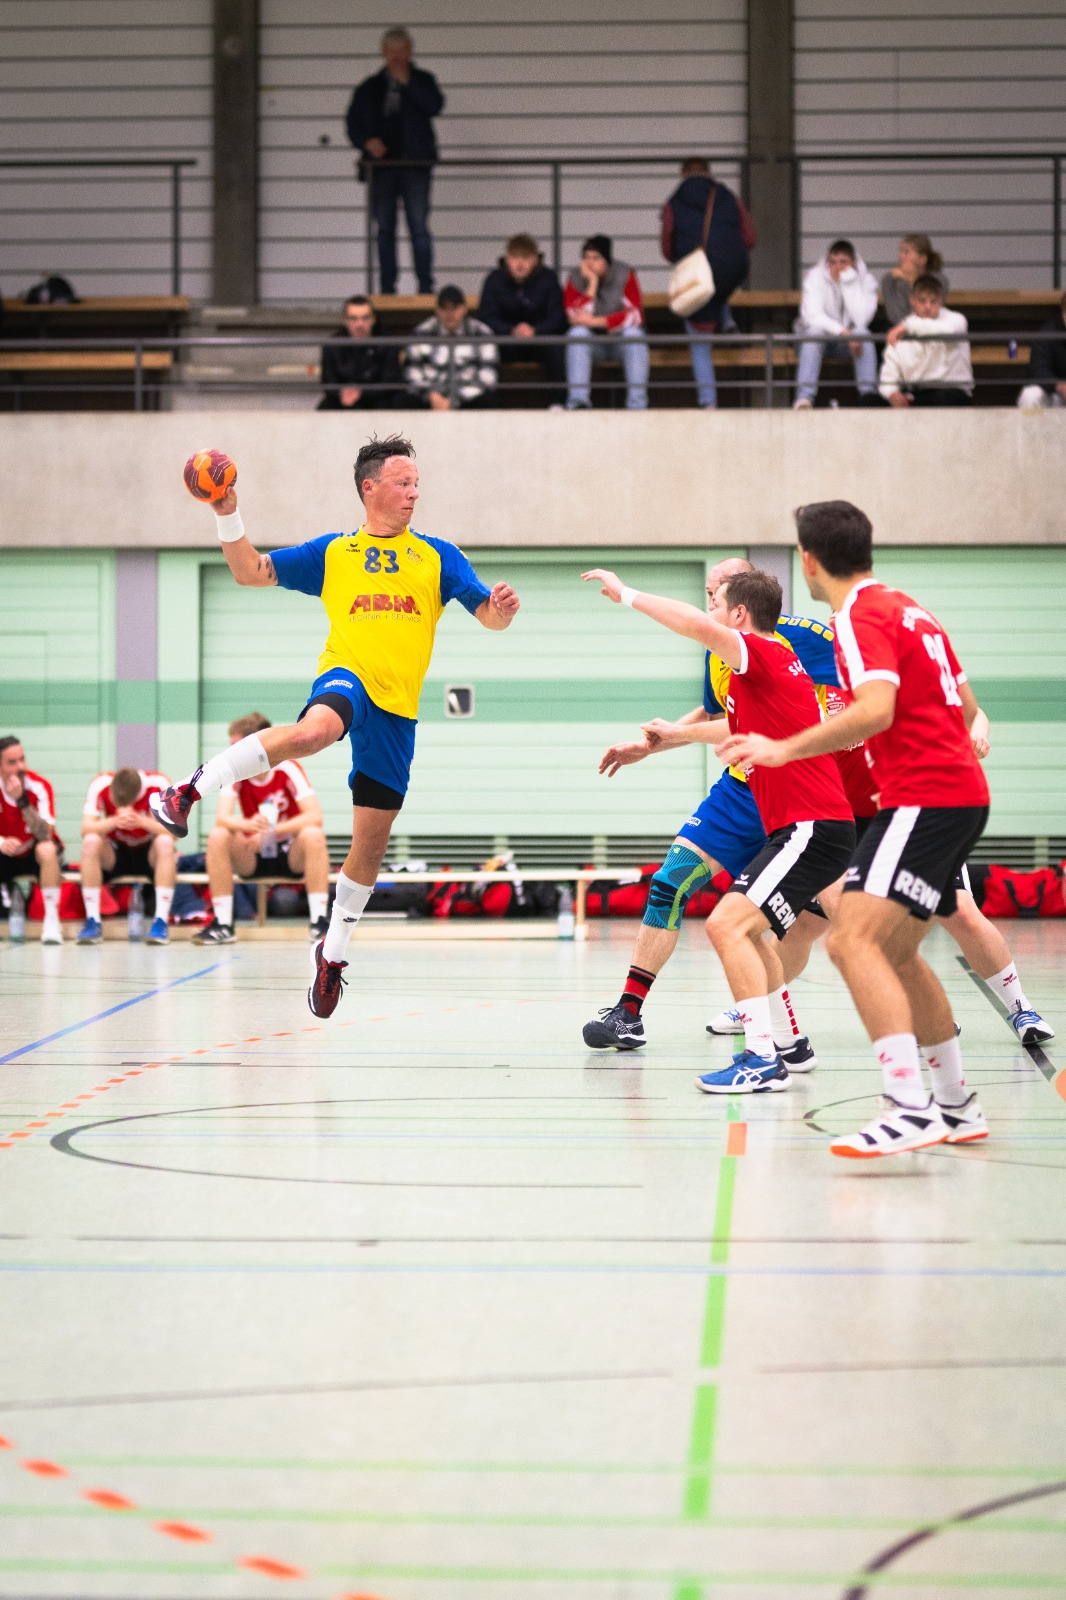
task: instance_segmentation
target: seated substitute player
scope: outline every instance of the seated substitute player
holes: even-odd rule
[[[168,920],[176,883],[177,861],[173,842],[149,809],[150,803],[170,782],[165,774],[129,768],[99,774],[90,784],[83,809],[80,878],[87,919],[77,940],[78,945],[92,945],[102,941],[101,884],[117,877],[142,878],[155,884],[155,913],[145,941],[157,945],[168,943]]]
[[[21,740],[15,734],[0,738],[0,885],[9,885],[26,878],[37,878],[41,886],[44,909],[41,943],[62,945],[63,939],[59,913],[62,844],[56,833],[54,791],[49,781],[27,767]]]
[[[175,837],[186,836],[190,810],[203,795],[263,774],[283,761],[305,758],[348,736],[354,753],[350,783],[354,807],[352,847],[339,874],[329,930],[312,952],[314,975],[307,1001],[315,1016],[332,1016],[341,996],[347,944],[370,896],[409,782],[420,690],[430,661],[436,625],[448,600],[456,599],[490,632],[508,628],[520,606],[513,588],[502,582],[488,590],[457,546],[413,531],[408,523],[418,497],[418,474],[411,442],[396,435],[364,445],[355,462],[356,489],[367,513],[365,523],[353,534],[329,533],[300,545],[261,555],[246,538],[234,490],[212,504],[225,557],[239,585],[261,587],[278,585],[322,598],[331,629],[307,703],[296,723],[246,736],[156,799],[153,812]]]
[[[261,777],[248,779],[221,790],[215,825],[208,837],[206,855],[208,881],[214,914],[211,923],[191,940],[197,945],[234,943],[233,909],[234,873],[246,880],[284,875],[306,885],[312,942],[324,937],[328,929],[329,857],[320,804],[299,762],[284,761]],[[233,721],[228,730],[231,744],[272,727],[269,720],[256,711]]]
[[[583,1038],[589,1049],[635,1049],[646,1043],[642,1009],[651,987],[677,946],[682,918],[690,898],[724,868],[734,878],[765,843],[766,836],[743,769],[734,766],[721,773],[702,802],[680,828],[665,861],[654,876],[625,985],[618,1002],[583,1027]],[[621,768],[667,748],[728,735],[725,706],[731,669],[709,650],[705,655],[703,703],[671,724],[655,721],[656,736],[610,747],[602,758],[599,771],[612,776]],[[791,646],[816,685],[837,683],[831,630],[809,619],[782,615],[774,634]],[[770,996],[776,1044],[785,1063],[793,1073],[811,1071],[818,1062],[807,1038],[800,1033],[788,991],[784,989]],[[744,558],[728,558],[711,568],[705,584],[710,609],[718,588],[729,577],[756,569]],[[717,1019],[709,1031],[731,1033],[744,1031],[739,1016],[732,1010]],[[717,734],[703,725],[716,723]]]
[[[921,956],[920,945],[934,916],[951,917],[956,909],[955,877],[982,833],[988,816],[988,789],[969,735],[980,708],[938,620],[908,596],[876,581],[872,569],[872,525],[864,513],[846,500],[803,506],[795,513],[803,570],[812,596],[834,610],[838,669],[855,702],[836,718],[781,740],[747,734],[725,744],[729,757],[774,770],[791,763],[791,776],[810,758],[865,740],[881,807],[856,848],[828,938],[829,955],[844,976],[881,1064],[885,1101],[882,1115],[854,1134],[832,1140],[832,1153],[849,1158],[879,1157],[947,1142],[963,1143],[987,1136],[987,1125],[975,1094],[966,1092],[961,1053],[950,1005],[939,979]],[[928,1059],[936,1093],[923,1087],[919,1045]]]
[[[809,901],[843,873],[855,844],[854,818],[834,760],[828,756],[782,779],[753,771],[750,787],[768,838],[707,919],[707,931],[725,971],[745,1028],[745,1047],[725,1069],[697,1077],[697,1085],[707,1093],[759,1093],[787,1088],[789,1075],[774,1041],[769,996],[785,984],[780,957],[762,935],[771,930],[780,941]],[[613,574],[596,568],[583,577],[600,583],[604,596],[637,609],[671,630],[705,644],[732,669],[726,709],[732,734],[768,729],[783,734],[819,725],[823,714],[814,685],[790,647],[773,635],[781,610],[781,584],[768,574],[756,571],[733,576],[719,587],[712,616],[687,604],[629,589]]]

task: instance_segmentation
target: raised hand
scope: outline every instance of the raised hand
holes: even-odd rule
[[[582,581],[590,582],[599,582],[601,587],[600,593],[614,603],[620,603],[623,585],[616,574],[605,569],[593,569],[582,574]]]

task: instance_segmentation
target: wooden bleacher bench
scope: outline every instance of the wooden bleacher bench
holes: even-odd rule
[[[40,351],[4,352],[0,346],[0,372],[28,373],[65,371],[80,372],[134,372],[137,362],[135,351],[52,350]],[[169,351],[142,351],[140,363],[144,371],[169,371],[173,365],[173,354]]]
[[[191,309],[191,301],[187,296],[153,295],[149,296],[107,296],[87,297],[74,302],[32,303],[16,298],[4,298],[2,302],[5,323],[11,318],[11,324],[30,321],[57,321],[67,318],[77,321],[138,318],[146,321],[157,320],[171,321],[186,317]]]

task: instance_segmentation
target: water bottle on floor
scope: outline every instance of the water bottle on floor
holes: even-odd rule
[[[128,938],[130,942],[138,942],[144,939],[145,924],[143,891],[140,884],[135,884],[131,893],[128,910]]]
[[[557,920],[558,938],[572,940],[575,935],[575,919],[572,894],[568,885],[561,888]]]
[[[14,942],[22,942],[25,938],[26,923],[25,902],[21,889],[16,883],[11,891],[8,929],[9,939]]]

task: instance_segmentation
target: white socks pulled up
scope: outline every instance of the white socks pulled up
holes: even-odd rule
[[[926,1106],[929,1096],[923,1085],[917,1039],[914,1034],[898,1033],[874,1040],[873,1047],[882,1067],[884,1093],[900,1104],[913,1109]]]
[[[764,995],[736,1001],[735,1005],[743,1023],[746,1049],[771,1063],[776,1059],[777,1052],[771,1020],[771,1004],[769,996]]]
[[[351,935],[373,891],[374,885],[362,885],[349,878],[341,871],[338,875],[335,900],[328,931],[323,944],[323,954],[326,961],[336,963],[344,961]]]
[[[254,777],[262,776],[270,770],[271,762],[259,736],[251,733],[206,762],[196,780],[196,791],[201,796]]]

